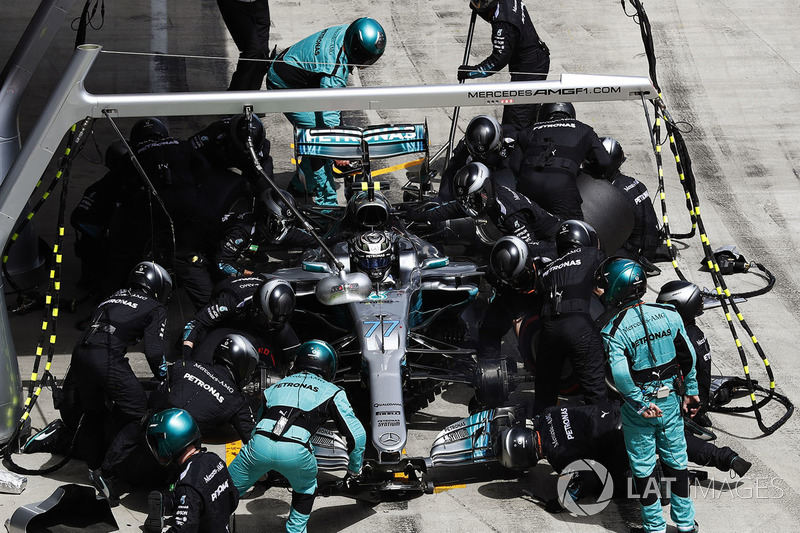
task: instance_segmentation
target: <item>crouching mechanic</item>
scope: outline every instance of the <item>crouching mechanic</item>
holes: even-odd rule
[[[680,532],[695,531],[694,508],[689,492],[690,481],[687,466],[687,449],[681,411],[694,415],[699,407],[698,387],[695,368],[696,355],[681,318],[672,305],[644,303],[640,298],[646,293],[647,281],[643,267],[632,260],[614,258],[601,267],[601,282],[606,303],[620,310],[602,330],[603,342],[607,352],[615,385],[625,402],[621,408],[624,437],[636,488],[640,498],[641,513],[645,532],[666,531],[666,526],[657,492],[650,489],[655,482],[656,453],[661,458],[665,475],[670,478],[670,515]]]
[[[290,532],[304,532],[317,490],[317,463],[309,441],[319,427],[331,418],[347,441],[350,458],[347,477],[357,477],[361,470],[367,435],[362,425],[356,417],[344,391],[331,382],[336,374],[337,356],[333,348],[324,341],[313,340],[303,343],[297,350],[292,374],[266,390],[257,426],[250,441],[244,446],[228,468],[240,497],[261,477],[272,469],[286,477],[293,490],[291,509],[285,529]]]
[[[201,432],[190,414],[183,409],[171,408],[151,416],[146,432],[146,439],[151,451],[162,466],[174,463],[180,467],[180,473],[171,490],[165,494],[154,490],[148,497],[148,516],[143,527],[146,533],[171,532],[229,533],[230,518],[238,505],[239,498],[224,462],[219,456],[201,447]]]

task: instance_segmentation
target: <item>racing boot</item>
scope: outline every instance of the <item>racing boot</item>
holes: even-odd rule
[[[64,423],[61,419],[56,419],[50,423],[43,429],[28,439],[22,448],[22,453],[64,453],[69,444],[69,431]]]
[[[120,496],[115,478],[103,474],[101,469],[91,470],[89,474],[89,478],[92,484],[96,489],[101,497],[109,501],[109,503],[112,507],[118,505],[120,500]]]

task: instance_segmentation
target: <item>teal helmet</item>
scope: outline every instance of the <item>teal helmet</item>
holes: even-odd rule
[[[344,43],[345,54],[347,55],[349,64],[357,66],[365,66],[374,64],[381,56],[385,50],[386,42],[386,35],[384,30],[380,24],[374,19],[366,17],[362,17],[351,23],[345,32]]]
[[[155,414],[151,417],[146,430],[146,439],[151,451],[161,465],[166,465],[177,459],[190,446],[200,447],[201,433],[195,421],[187,411],[176,408],[170,408]]]
[[[619,306],[631,301],[640,299],[646,293],[647,281],[644,269],[640,264],[633,260],[621,258],[610,258],[601,267],[601,274],[599,286],[605,290],[603,297],[606,304],[613,306]]]
[[[311,340],[305,342],[299,346],[296,352],[293,367],[293,372],[296,373],[306,371],[316,374],[329,382],[335,377],[337,366],[337,356],[336,352],[332,346],[326,342],[321,340]]]

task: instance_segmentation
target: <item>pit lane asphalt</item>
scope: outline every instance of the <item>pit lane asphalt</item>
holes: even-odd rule
[[[800,277],[798,256],[800,219],[800,56],[795,40],[800,24],[800,6],[790,0],[760,4],[744,1],[665,0],[646,4],[658,61],[658,78],[668,110],[681,125],[692,158],[706,231],[713,247],[734,243],[747,259],[763,263],[777,278],[775,289],[742,305],[740,309],[769,358],[779,390],[797,402],[799,386],[797,348]],[[478,483],[409,501],[369,506],[339,497],[317,499],[309,524],[312,531],[627,531],[627,524],[639,521],[635,506],[612,503],[601,514],[591,517],[546,514],[525,492],[544,494],[556,483],[545,465],[518,479]],[[272,1],[272,42],[282,48],[319,29],[367,14],[379,20],[389,33],[386,56],[352,81],[366,86],[453,83],[463,55],[469,16],[463,0],[384,2]],[[772,436],[762,437],[752,415],[712,415],[721,443],[732,447],[755,464],[744,480],[733,480],[726,474],[709,469],[710,481],[692,489],[702,531],[796,530],[800,512],[799,422],[796,416]],[[647,64],[638,27],[615,0],[564,2],[528,4],[535,25],[552,52],[551,79],[563,72],[647,76]],[[89,31],[87,41],[101,43],[106,51],[152,51],[195,56],[236,56],[236,52],[212,0],[108,4],[103,28]],[[86,87],[93,92],[203,91],[227,87],[231,64],[212,59],[130,56],[103,53],[89,76]],[[654,158],[641,105],[626,103],[576,104],[579,118],[621,142],[628,158],[623,169],[656,190]],[[65,22],[24,96],[19,120],[24,139],[69,57],[75,35]],[[437,431],[466,413],[467,391],[454,387],[410,421],[409,455],[425,455]],[[240,533],[281,528],[288,512],[289,492],[275,488],[241,502],[236,516]],[[26,490],[21,495],[0,495],[0,518],[6,518],[20,505],[45,500],[61,483],[87,483],[85,464],[75,461],[46,478],[29,476]],[[428,122],[434,151],[447,140],[452,109],[390,110],[347,115],[349,123]],[[699,320],[713,347],[714,373],[741,375],[741,364],[720,308],[709,310]],[[22,377],[28,380],[40,324],[39,312],[10,318]],[[282,116],[265,117],[280,183],[286,183],[291,172],[290,126]],[[35,8],[35,3],[3,3],[2,57],[9,56]],[[666,192],[672,230],[681,233],[690,229],[670,155],[665,153]],[[73,315],[62,312],[54,373],[62,378],[78,332],[72,324],[88,312],[86,305]],[[700,286],[711,286],[710,276],[697,270],[702,255],[699,237],[679,241],[681,271]],[[122,531],[139,531],[145,508],[143,496],[128,496],[114,512]],[[75,205],[85,187],[103,174],[103,168],[79,157],[74,166],[70,204]],[[168,123],[174,135],[184,138],[213,120],[209,117],[190,117]],[[488,24],[478,21],[473,45],[472,64],[489,54]],[[765,280],[751,273],[726,278],[732,292],[746,292],[763,285]],[[64,299],[77,297],[77,259],[65,257]],[[766,376],[746,333],[739,331],[754,377],[767,386]],[[41,427],[55,416],[47,391],[34,409],[33,426]],[[49,204],[36,223],[39,233],[50,241],[57,207]],[[461,109],[460,131],[476,113],[501,114],[500,108]],[[663,283],[676,277],[667,264],[660,264],[665,273],[651,281],[650,301]],[[112,138],[112,129],[100,120],[95,129],[102,151]],[[178,331],[189,312],[172,306],[172,332]],[[29,466],[40,465],[44,458],[15,456],[16,461]],[[768,424],[782,411],[771,405],[763,411]],[[133,356],[137,372],[148,374],[140,355]],[[76,1],[67,19],[78,17],[82,4]],[[72,231],[69,226],[65,250],[71,250]],[[84,154],[97,162],[89,144]],[[124,132],[132,121],[119,121]],[[513,343],[507,343],[507,353],[514,355]],[[491,80],[509,79],[504,72]]]

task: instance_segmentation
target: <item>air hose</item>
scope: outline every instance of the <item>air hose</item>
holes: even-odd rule
[[[56,465],[42,470],[28,470],[17,465],[10,459],[15,443],[18,439],[43,388],[49,385],[55,390],[58,384],[50,371],[54,353],[59,310],[58,306],[61,286],[63,240],[65,232],[64,226],[69,178],[72,162],[82,148],[94,121],[87,117],[78,131],[78,124],[73,125],[69,133],[65,153],[59,162],[59,168],[53,182],[62,184],[57,222],[57,233],[52,252],[53,257],[52,266],[49,275],[50,280],[45,298],[45,305],[39,339],[37,345],[28,393],[18,424],[4,451],[4,457],[13,471],[24,474],[46,474],[55,471],[69,460],[69,455]],[[51,183],[47,191],[32,212],[28,215],[27,220],[31,220],[55,186]],[[38,372],[45,347],[47,343],[47,358],[44,370],[40,378]]]
[[[695,180],[691,170],[691,163],[687,147],[675,122],[671,118],[663,100],[656,76],[656,58],[649,20],[640,0],[628,0],[635,10],[635,15],[629,15],[639,24],[649,66],[651,81],[658,92],[658,97],[651,101],[654,107],[655,123],[650,132],[658,168],[659,189],[667,247],[676,273],[681,280],[686,279],[678,266],[676,253],[670,238],[693,236],[697,228],[702,245],[706,264],[715,284],[715,296],[720,302],[740,358],[751,402],[750,406],[718,408],[722,412],[754,412],[759,429],[765,434],[771,434],[783,425],[793,414],[794,407],[787,397],[777,393],[773,370],[762,348],[739,308],[733,294],[728,290],[708,238],[700,212],[700,203],[696,193]],[[686,204],[692,218],[692,231],[684,235],[672,235],[669,230],[660,143],[659,139],[662,120],[665,126],[681,182],[686,198]],[[769,389],[756,385],[751,378],[748,360],[731,315],[731,310],[736,316],[740,325],[747,333],[763,364],[770,382]],[[760,409],[775,399],[787,410],[773,425],[765,425]],[[774,278],[762,264],[759,267],[770,279],[767,288],[755,292],[764,293],[774,285]],[[644,98],[643,107],[649,124],[650,118]],[[765,397],[757,401],[755,391],[764,393]],[[625,11],[625,0],[620,1]]]

